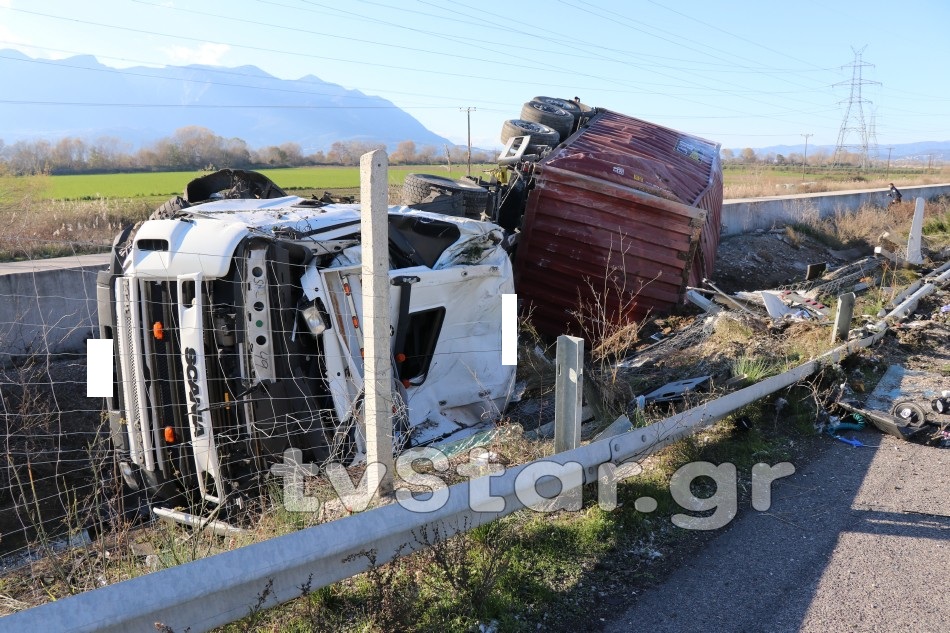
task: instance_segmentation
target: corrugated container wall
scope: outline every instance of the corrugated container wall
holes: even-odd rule
[[[536,165],[535,187],[529,194],[515,265],[516,288],[525,311],[539,331],[553,336],[569,332],[593,337],[604,334],[604,322],[618,323],[667,312],[684,299],[686,285],[696,285],[711,274],[719,239],[723,196],[719,144],[651,123],[601,109],[582,128]]]

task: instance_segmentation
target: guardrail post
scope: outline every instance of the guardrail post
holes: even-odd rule
[[[368,493],[371,497],[378,494],[380,498],[392,494],[393,488],[392,368],[391,362],[389,257],[388,244],[388,156],[384,150],[376,150],[360,156],[361,203],[362,267],[364,354],[364,416],[366,432]]]
[[[583,365],[584,339],[563,335],[557,338],[556,355],[555,432],[555,452],[559,453],[576,448],[580,445],[583,384]]]
[[[834,325],[832,333],[832,343],[839,341],[847,341],[856,298],[854,292],[839,295]]]

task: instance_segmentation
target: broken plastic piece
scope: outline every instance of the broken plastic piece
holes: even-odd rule
[[[864,446],[859,440],[855,439],[846,438],[838,435],[832,435],[833,438],[852,446],[859,447]]]

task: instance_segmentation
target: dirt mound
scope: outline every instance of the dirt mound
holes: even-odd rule
[[[827,244],[792,228],[767,231],[761,230],[754,233],[723,238],[719,245],[713,279],[724,292],[749,291],[781,287],[805,280],[809,264],[826,263],[830,270],[874,252],[870,246],[860,249],[836,250]]]

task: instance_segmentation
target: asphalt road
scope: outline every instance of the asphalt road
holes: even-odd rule
[[[791,476],[774,482],[771,508],[766,513],[747,509],[686,564],[677,569],[666,581],[636,597],[625,610],[602,629],[610,633],[648,631],[652,633],[727,632],[942,632],[950,631],[950,451],[908,443],[870,430],[856,435],[875,448],[855,448],[837,441]]]

